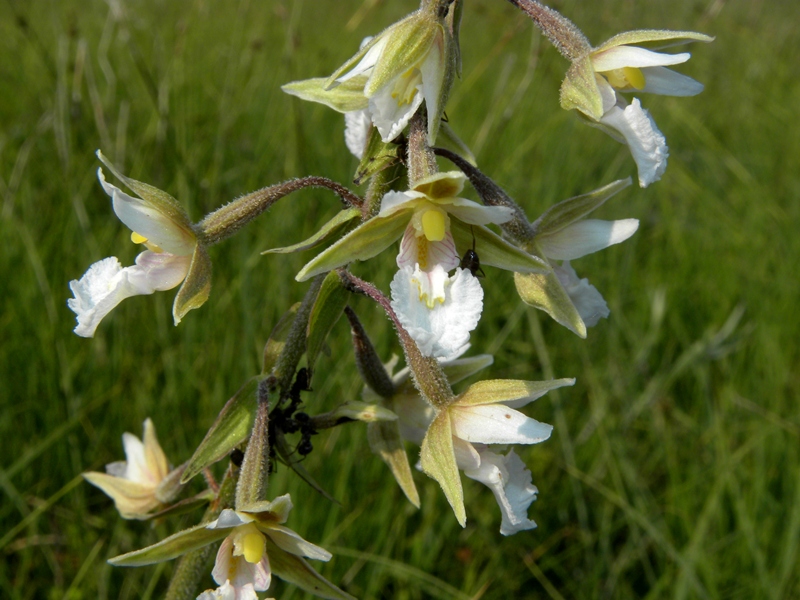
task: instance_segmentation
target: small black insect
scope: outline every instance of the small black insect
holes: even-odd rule
[[[473,232],[473,246],[465,252],[460,262],[460,268],[469,270],[473,276],[480,277],[485,277],[485,274],[480,265],[480,260],[475,248],[475,238]]]

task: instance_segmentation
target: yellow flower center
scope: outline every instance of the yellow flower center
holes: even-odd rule
[[[433,241],[437,242],[444,239],[446,231],[446,216],[444,212],[436,209],[429,209],[424,212],[421,219],[423,232],[428,241]]]
[[[248,563],[254,564],[260,562],[265,552],[265,542],[264,535],[257,531],[252,531],[247,533],[242,537],[241,542],[242,552],[245,559]]]
[[[619,89],[624,89],[633,88],[641,91],[646,85],[645,77],[640,68],[630,67],[623,67],[623,68],[611,70],[604,73],[607,79],[612,86]]]
[[[396,101],[400,107],[406,104],[411,104],[417,91],[417,86],[421,81],[421,74],[418,69],[412,68],[396,79],[391,95]]]
[[[149,243],[148,238],[141,235],[134,231],[131,234],[131,241],[136,244],[142,244],[146,246],[150,251],[157,253],[162,253],[163,249],[153,243]]]

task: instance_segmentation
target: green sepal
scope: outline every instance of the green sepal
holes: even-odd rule
[[[355,598],[342,590],[326,579],[310,566],[308,562],[301,557],[287,552],[276,545],[269,537],[265,535],[267,554],[272,572],[281,579],[297,586],[309,593],[319,597],[331,600],[355,600]]]
[[[185,210],[175,198],[166,192],[148,184],[129,178],[122,174],[115,166],[101,151],[97,149],[96,154],[99,160],[121,181],[141,198],[147,201],[162,214],[168,217],[175,223],[183,227],[194,235],[190,218]]]
[[[220,540],[227,536],[231,532],[226,529],[208,529],[205,524],[200,524],[188,529],[174,534],[155,544],[142,549],[128,553],[109,559],[109,563],[115,566],[126,566],[131,567],[148,565],[167,561]]]
[[[562,108],[566,110],[576,109],[596,121],[600,120],[604,113],[602,96],[596,78],[596,73],[588,55],[575,60],[569,68],[560,88],[560,103]]]
[[[281,460],[290,468],[298,474],[307,484],[324,497],[330,501],[340,505],[339,502],[317,483],[315,479],[311,476],[297,457],[297,453],[292,449],[289,446],[282,431],[277,431],[274,442],[277,453]]]
[[[190,512],[201,506],[209,504],[215,499],[215,495],[212,491],[207,489],[196,495],[185,499],[157,512],[149,514],[145,516],[138,516],[132,517],[138,520],[145,520],[158,519],[170,516],[175,516]]]
[[[340,278],[336,272],[332,271],[324,279],[309,316],[306,349],[308,369],[313,372],[316,360],[328,335],[343,312],[350,294],[343,286]]]
[[[369,444],[373,453],[378,454],[390,469],[396,481],[407,498],[415,507],[420,508],[420,498],[414,482],[408,458],[399,429],[398,422],[377,422],[368,424],[367,432]]]
[[[260,254],[287,254],[311,249],[336,237],[341,233],[352,220],[361,216],[361,211],[356,208],[343,209],[343,210],[322,226],[319,230],[306,240],[290,246],[265,250]]]
[[[208,299],[211,287],[212,263],[203,244],[198,243],[195,247],[188,273],[175,298],[173,305],[173,314],[174,324],[178,325],[186,314],[190,311],[201,307]]]
[[[276,365],[285,345],[301,303],[297,302],[282,316],[272,331],[264,349],[262,364],[262,375],[266,375],[270,373]]]
[[[397,164],[401,163],[401,150],[402,146],[393,141],[389,142],[383,142],[380,133],[376,127],[371,126],[368,141],[363,153],[362,158],[356,170],[353,181],[355,185],[359,185],[366,179],[385,169]]]
[[[409,70],[420,65],[430,51],[437,35],[441,33],[442,27],[439,23],[417,12],[393,26],[391,33],[387,32],[379,37],[387,37],[386,43],[368,81],[364,88],[364,95],[370,97],[386,85]]]
[[[625,32],[618,34],[609,39],[593,50],[593,53],[598,53],[616,47],[623,45],[631,45],[654,44],[650,49],[661,49],[672,46],[696,41],[710,43],[716,38],[701,33],[686,31],[656,30],[632,30],[634,31]],[[667,44],[661,44],[661,42],[672,42]]]
[[[463,380],[464,379],[493,364],[493,356],[489,354],[482,354],[476,356],[457,359],[449,361],[442,365],[442,369],[451,385]]]
[[[357,260],[366,260],[377,255],[402,236],[410,217],[408,210],[399,210],[385,217],[376,216],[367,221],[328,248],[304,266],[295,279],[300,282],[307,280],[319,274],[328,272]]]
[[[341,113],[353,112],[368,108],[368,100],[364,95],[364,86],[368,78],[367,74],[351,78],[331,88],[327,88],[328,78],[316,78],[291,82],[282,86],[281,89],[286,93],[297,97],[303,100],[321,103]]]
[[[390,26],[377,35],[373,36],[371,40],[360,47],[357,53],[350,58],[328,77],[323,83],[325,89],[331,89],[343,83],[336,80],[357,64],[372,47],[376,45],[381,40],[383,36],[388,34],[403,21]]]
[[[587,334],[586,327],[577,309],[572,302],[555,273],[551,271],[547,274],[521,273],[514,273],[514,281],[520,298],[527,304],[548,313],[555,321],[569,329],[580,337],[585,339]]]
[[[473,239],[475,244],[475,250],[478,255],[482,266],[492,266],[512,271],[526,273],[546,273],[551,271],[549,264],[541,258],[530,254],[508,242],[484,226],[466,224],[456,219],[451,219],[451,233],[458,248],[464,250],[473,248]]]
[[[227,456],[232,450],[244,442],[250,434],[255,418],[256,406],[256,393],[262,377],[253,377],[245,383],[225,405],[215,421],[187,464],[181,482],[186,483],[205,468]]]
[[[466,516],[463,498],[463,490],[454,451],[451,421],[447,410],[443,410],[436,417],[430,425],[421,446],[421,465],[424,472],[439,483],[459,522],[463,528],[466,524]]]
[[[358,401],[349,401],[338,406],[330,413],[330,417],[334,420],[343,419],[356,420],[368,423],[391,421],[395,421],[399,418],[393,411],[377,404]]]
[[[458,406],[472,406],[492,404],[503,402],[509,402],[526,398],[537,399],[553,389],[574,385],[575,378],[565,378],[556,380],[542,381],[510,380],[486,380],[475,383],[459,396],[457,402]]]
[[[598,208],[614,195],[632,184],[632,180],[629,178],[618,180],[591,192],[564,200],[553,206],[540,216],[533,224],[538,236],[542,236],[552,234],[585,217]]]

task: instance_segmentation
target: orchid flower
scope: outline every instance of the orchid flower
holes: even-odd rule
[[[211,263],[203,245],[199,243],[188,215],[175,199],[168,194],[151,186],[125,177],[98,151],[98,157],[116,176],[141,197],[131,196],[106,181],[102,169],[98,169],[97,175],[102,187],[112,200],[112,206],[118,218],[132,230],[131,239],[134,243],[144,245],[146,250],[138,255],[133,266],[123,268],[117,257],[110,257],[94,263],[80,279],[71,281],[69,285],[74,297],[68,300],[68,306],[77,316],[77,325],[73,332],[83,337],[92,337],[101,320],[124,299],[138,295],[146,295],[171,289],[183,283],[173,305],[174,323],[178,324],[188,311],[201,306],[209,295]]]
[[[637,30],[616,35],[596,48],[592,48],[574,60],[561,87],[561,106],[566,109],[577,109],[595,124],[616,139],[628,145],[638,168],[640,186],[645,187],[661,178],[666,168],[668,153],[666,141],[649,114],[635,97],[630,105],[620,93],[637,91],[672,96],[693,96],[703,91],[703,85],[691,78],[666,68],[689,61],[690,53],[670,54],[651,50],[634,45],[650,43],[682,43],[694,41],[711,42],[713,38],[703,34],[691,32],[656,30]]]
[[[126,461],[110,463],[106,467],[106,473],[92,472],[84,473],[83,477],[110,497],[123,518],[130,519],[147,518],[149,512],[162,507],[173,499],[180,486],[175,486],[169,477],[170,469],[167,459],[157,439],[155,428],[149,417],[144,423],[143,440],[130,433],[124,433],[122,437]]]

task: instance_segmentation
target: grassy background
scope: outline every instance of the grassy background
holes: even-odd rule
[[[698,30],[718,36],[712,45],[694,45],[693,58],[682,70],[707,84],[696,99],[644,98],[670,143],[670,164],[664,179],[646,190],[628,189],[602,209],[602,218],[639,217],[641,228],[631,241],[574,263],[605,294],[613,313],[583,341],[519,303],[509,273],[486,269],[486,311],[473,341],[474,349],[496,353],[491,377],[578,377],[576,387],[543,397],[527,412],[557,427],[548,443],[519,449],[542,493],[530,512],[540,528],[505,539],[499,535],[499,513],[488,489],[465,479],[469,525],[460,529],[436,484],[419,474],[422,510],[407,504],[380,460],[368,456],[364,429],[356,425],[320,435],[305,465],[342,504],[332,506],[283,468],[271,479],[272,494],[291,492],[296,506],[288,525],[336,555],[319,570],[356,596],[367,598],[787,598],[800,596],[800,442],[797,295],[800,140],[794,118],[800,90],[794,2],[702,0],[555,2],[596,44],[622,30],[651,27]],[[281,94],[285,81],[329,73],[353,52],[360,40],[414,9],[414,2],[309,1],[161,2],[7,0],[0,5],[0,210],[2,288],[0,316],[0,590],[8,598],[152,598],[163,594],[172,566],[116,570],[105,559],[156,540],[181,526],[121,521],[107,498],[81,480],[80,473],[121,458],[120,435],[153,416],[163,446],[174,464],[186,460],[225,400],[257,369],[263,344],[280,315],[305,292],[292,276],[311,256],[261,257],[259,250],[300,240],[336,212],[337,201],[325,191],[303,192],[288,198],[236,238],[212,250],[215,283],[210,301],[175,329],[171,323],[172,292],[128,300],[103,322],[92,341],[73,336],[67,284],[92,262],[113,253],[129,265],[136,251],[96,181],[94,150],[101,147],[127,174],[167,190],[182,201],[195,219],[237,195],[290,177],[319,173],[347,183],[356,164],[343,147],[341,115]],[[475,150],[480,165],[535,217],[553,203],[635,172],[627,150],[558,108],[557,90],[567,64],[511,6],[500,1],[470,0],[461,33],[465,69],[447,109],[451,124]],[[330,358],[322,358],[308,403],[319,411],[360,393],[343,319],[334,330]],[[385,357],[396,351],[387,321],[366,300],[353,302]],[[386,286],[394,259],[389,252],[358,271]],[[279,583],[269,595],[302,597]]]

